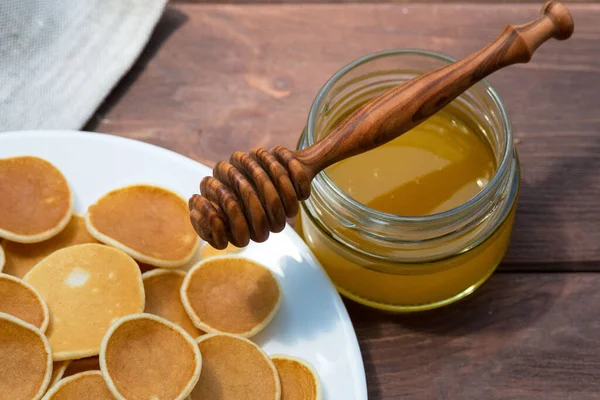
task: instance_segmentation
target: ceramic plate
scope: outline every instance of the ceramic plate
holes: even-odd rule
[[[279,277],[283,288],[283,302],[279,312],[271,324],[254,339],[268,354],[282,353],[305,358],[313,364],[321,379],[326,400],[367,400],[366,381],[362,359],[354,329],[339,295],[316,259],[292,228],[288,226],[281,233],[273,235],[263,244],[252,243],[241,254],[269,266]],[[25,131],[0,134],[0,158],[21,155],[35,155],[48,160],[58,167],[68,180],[75,194],[75,211],[83,214],[89,205],[105,193],[117,187],[137,183],[157,184],[173,190],[187,199],[194,193],[198,193],[200,180],[212,172],[208,167],[173,152],[141,142],[108,135],[69,131]]]

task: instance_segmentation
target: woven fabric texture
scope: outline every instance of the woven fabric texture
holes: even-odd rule
[[[0,0],[0,131],[39,129],[80,129],[87,121],[116,84],[131,67],[145,46],[166,5],[167,0]]]

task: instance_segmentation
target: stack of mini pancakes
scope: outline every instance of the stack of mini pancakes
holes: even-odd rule
[[[0,372],[0,397],[13,400],[61,399],[234,400],[321,400],[320,382],[315,370],[307,361],[287,355],[268,355],[250,339],[268,325],[279,310],[283,294],[277,277],[265,266],[236,254],[235,248],[220,252],[201,244],[191,225],[186,200],[170,190],[150,185],[138,185],[118,188],[102,196],[81,216],[74,214],[72,189],[62,173],[51,163],[37,157],[21,156],[0,160]],[[197,253],[202,255],[200,261],[192,261]]]

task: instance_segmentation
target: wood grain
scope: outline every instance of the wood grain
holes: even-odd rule
[[[381,4],[253,6],[179,4],[168,9],[147,50],[133,69],[89,124],[88,129],[129,137],[163,146],[210,165],[229,157],[236,150],[247,151],[254,147],[269,148],[277,144],[293,148],[304,126],[311,103],[323,83],[343,65],[365,54],[385,49],[415,47],[441,52],[456,58],[470,54],[498,35],[506,24],[525,22],[539,15],[539,4],[500,5]],[[569,4],[577,28],[568,45],[548,43],[538,50],[530,63],[512,67],[494,74],[489,80],[505,102],[514,127],[523,169],[522,187],[513,240],[504,268],[517,269],[600,270],[600,174],[600,120],[596,113],[600,83],[600,4]]]
[[[536,49],[549,39],[565,40],[571,36],[574,27],[572,18],[568,10],[559,2],[548,2],[544,6],[542,15],[526,24],[507,26],[498,37],[475,52],[454,63],[426,73],[403,84],[399,85],[372,99],[349,115],[324,138],[310,147],[295,152],[293,156],[298,159],[310,179],[330,165],[380,146],[394,139],[418,125],[446,106],[469,88],[498,70],[516,64],[529,62]]]
[[[407,316],[382,314],[347,301],[347,306],[358,335],[367,373],[369,399],[376,400],[455,400],[505,400],[509,399],[548,400],[591,400],[600,398],[600,299],[600,274],[573,273],[535,274],[504,273],[496,275],[474,295],[462,302],[438,311]]]
[[[536,49],[549,39],[566,40],[573,34],[574,24],[569,11],[561,2],[552,0],[544,4],[540,17],[525,24],[507,26],[497,38],[477,51],[454,63],[428,72],[405,83],[392,88],[362,105],[348,116],[323,139],[306,148],[294,151],[279,145],[271,149],[273,163],[265,162],[246,167],[239,162],[234,166],[234,160],[220,161],[214,166],[212,176],[204,177],[200,184],[201,195],[195,194],[190,199],[190,217],[195,230],[201,238],[220,251],[230,244],[243,249],[252,241],[258,243],[264,242],[269,238],[274,221],[270,221],[268,216],[275,210],[282,210],[283,203],[303,201],[309,198],[313,178],[333,164],[373,149],[391,141],[409,131],[445,107],[475,84],[494,72],[514,64],[529,62]],[[273,183],[284,181],[291,190],[278,190],[275,196],[288,201],[280,201],[272,211],[265,200],[264,189],[274,189]],[[279,174],[269,174],[269,179],[259,179],[275,168],[279,168]],[[245,158],[260,161],[253,149],[253,155]],[[285,223],[284,215],[280,212],[280,222]],[[246,154],[238,151],[234,155]]]

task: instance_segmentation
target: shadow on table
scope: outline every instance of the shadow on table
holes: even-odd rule
[[[598,195],[600,195],[598,173],[600,169],[600,157],[597,150],[600,145],[600,135],[595,135],[588,142],[574,148],[568,146],[544,172],[544,178],[534,183],[528,183],[526,179],[522,179],[517,212],[511,241],[506,258],[508,264],[503,266],[502,270],[523,270],[525,266],[528,271],[566,270],[571,271],[597,270],[598,262],[582,259],[599,250],[596,207]],[[522,176],[526,177],[528,162],[538,162],[539,158],[531,157],[522,163]],[[582,256],[577,258],[578,248],[582,248]],[[569,218],[575,218],[577,223],[573,223]],[[553,262],[543,262],[544,258]]]
[[[409,314],[393,314],[370,309],[349,300],[345,301],[358,335],[367,376],[370,398],[378,399],[382,396],[381,389],[384,385],[379,370],[385,375],[400,373],[403,364],[399,363],[393,367],[388,363],[406,358],[408,366],[423,365],[426,371],[428,365],[433,365],[468,348],[481,348],[481,354],[488,352],[492,355],[502,344],[510,341],[538,323],[562,295],[565,283],[559,274],[544,274],[542,279],[537,279],[536,274],[513,274],[497,273],[485,284],[470,296],[454,304],[435,310]],[[428,377],[417,373],[414,378],[420,387],[427,387],[427,383],[419,381]]]
[[[86,131],[94,131],[101,121],[104,115],[106,115],[114,105],[118,103],[131,86],[138,78],[145,68],[148,63],[155,55],[160,48],[172,34],[184,24],[188,21],[187,15],[173,8],[166,8],[161,18],[157,24],[146,46],[128,73],[120,80],[112,91],[107,97],[96,112],[90,119],[82,129]]]
[[[534,278],[535,274],[515,274],[495,273],[489,281],[468,297],[451,305],[434,310],[407,314],[395,314],[377,311],[362,306],[350,301],[346,301],[347,308],[356,322],[357,330],[369,330],[387,324],[391,324],[404,330],[423,332],[439,336],[458,337],[483,331],[507,334],[530,326],[552,308],[563,289],[564,279],[553,279],[551,274],[546,280]],[[375,336],[372,331],[369,336]],[[383,336],[383,332],[378,332]]]

